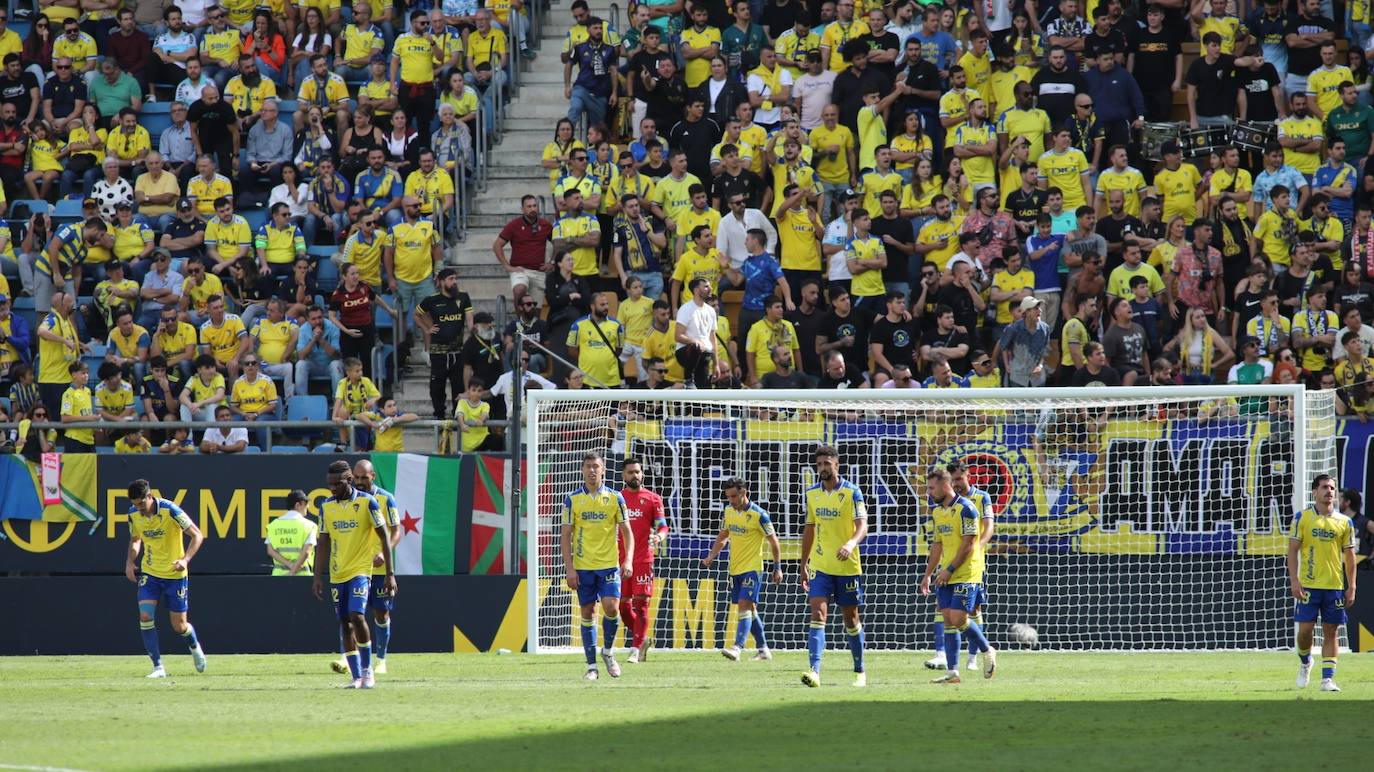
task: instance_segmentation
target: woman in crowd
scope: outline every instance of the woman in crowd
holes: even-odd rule
[[[408,117],[404,110],[398,108],[390,117],[390,128],[384,135],[384,146],[387,156],[387,165],[394,169],[403,181],[409,173],[418,167],[418,154],[422,143],[416,141],[420,134],[408,126]]]
[[[587,147],[581,141],[575,138],[574,126],[568,118],[560,118],[556,124],[554,139],[546,145],[542,155],[541,166],[549,172],[550,189],[554,186],[561,177],[566,174],[568,161],[573,151]]]
[[[325,27],[323,17],[319,9],[313,6],[307,6],[304,15],[304,23],[295,36],[291,49],[288,85],[294,89],[311,76],[310,58],[317,53],[323,53],[328,57],[331,70],[333,63],[333,38]]]
[[[254,16],[252,33],[244,38],[242,46],[242,53],[253,55],[263,76],[273,81],[280,87],[285,85],[286,53],[286,43],[284,37],[278,30],[271,13],[265,9],[259,9]]]
[[[377,295],[371,286],[361,280],[358,265],[349,263],[343,266],[342,280],[329,299],[329,319],[340,328],[340,348],[342,357],[356,357],[363,362],[365,375],[372,377],[372,360],[371,353],[376,341],[375,306],[379,305],[395,319],[396,311]]]
[[[1178,357],[1182,382],[1186,384],[1204,385],[1213,383],[1215,372],[1226,372],[1234,358],[1233,352],[1223,336],[1207,323],[1205,311],[1200,308],[1191,308],[1184,316],[1184,320],[1176,336],[1164,346],[1165,352],[1175,353]]]
[[[367,155],[373,148],[385,148],[383,132],[372,123],[372,112],[369,108],[363,107],[356,110],[353,115],[353,124],[340,140],[340,172],[345,179],[351,182],[357,174],[367,167]]]

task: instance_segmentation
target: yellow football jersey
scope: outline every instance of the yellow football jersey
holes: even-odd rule
[[[814,544],[809,564],[813,570],[836,576],[854,576],[862,573],[858,546],[853,550],[847,560],[841,561],[837,556],[838,548],[852,538],[857,531],[857,522],[866,519],[867,511],[864,496],[857,486],[841,478],[834,490],[827,490],[821,482],[805,490],[806,524],[815,527]]]
[[[1308,507],[1294,516],[1290,532],[1290,539],[1299,543],[1298,576],[1302,586],[1308,589],[1345,589],[1344,551],[1355,549],[1355,534],[1352,522],[1349,517],[1334,510],[1327,516],[1320,515],[1314,507]]]
[[[977,510],[967,498],[956,496],[946,504],[937,504],[932,507],[932,516],[937,538],[942,547],[942,566],[954,558],[960,549],[963,537],[974,536],[973,547],[967,558],[952,574],[949,581],[953,584],[982,582],[984,567],[983,549],[979,542],[981,519]]]
[[[141,514],[133,506],[128,511],[129,523],[132,537],[142,541],[142,555],[140,561],[140,569],[144,574],[165,579],[178,579],[186,577],[188,573],[187,569],[174,570],[173,563],[185,556],[182,532],[193,526],[191,520],[181,508],[174,502],[158,498],[156,512],[150,516]]]
[[[620,493],[605,486],[594,492],[588,491],[584,484],[565,496],[560,521],[562,527],[571,528],[573,565],[575,570],[602,570],[616,568],[618,564],[618,526],[627,521],[625,502]]]
[[[330,538],[330,583],[339,584],[361,576],[372,576],[373,558],[378,552],[374,549],[377,528],[384,527],[385,522],[378,501],[368,494],[355,490],[343,499],[332,497],[324,501],[321,507],[321,531]]]
[[[766,538],[774,534],[774,528],[769,515],[756,504],[751,502],[744,510],[739,510],[727,503],[722,510],[723,530],[729,534],[729,574],[734,575],[750,572],[761,572],[763,568],[763,546]]]

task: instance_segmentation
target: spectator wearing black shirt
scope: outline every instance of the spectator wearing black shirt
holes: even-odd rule
[[[816,345],[826,314],[818,305],[820,296],[819,283],[814,279],[806,279],[795,292],[795,309],[786,313],[785,318],[792,323],[796,331],[801,355],[800,369],[808,374],[815,375],[821,373],[821,358],[817,351]]]
[[[889,116],[895,119],[889,122],[894,127],[901,127],[907,114],[915,112],[921,116],[923,131],[931,138],[933,158],[942,158],[943,132],[931,130],[939,126],[938,103],[943,88],[939,70],[933,63],[922,58],[920,40],[908,39],[902,55],[907,65],[897,79],[907,87],[890,108]]]
[[[1083,39],[1083,56],[1091,68],[1101,56],[1112,56],[1118,66],[1125,66],[1129,43],[1125,33],[1113,26],[1105,3],[1101,3],[1093,11],[1093,28]]]
[[[896,76],[896,62],[902,47],[902,42],[896,34],[887,30],[888,20],[886,14],[879,8],[871,8],[867,13],[864,20],[867,24],[869,31],[856,39],[868,46],[867,65],[869,69],[883,76],[889,86]],[[986,41],[986,35],[980,30],[974,30],[970,35],[970,45],[976,35],[983,34]],[[985,55],[986,48],[984,45],[984,53],[974,55]]]
[[[1240,120],[1273,122],[1278,120],[1283,102],[1283,80],[1273,63],[1265,62],[1262,48],[1253,48],[1249,66],[1240,68],[1236,72],[1241,90],[1245,93],[1245,105],[1243,111],[1237,116]]]
[[[935,327],[925,332],[921,339],[920,354],[922,377],[931,375],[930,362],[933,356],[943,356],[955,372],[964,372],[967,368],[967,357],[971,347],[969,334],[966,330],[962,331],[956,326],[956,318],[954,310],[945,304],[935,308]]]
[[[237,160],[233,151],[239,132],[238,118],[232,106],[221,98],[219,90],[212,85],[207,85],[202,93],[202,98],[190,106],[187,118],[191,125],[192,135],[197,142],[198,153],[208,154],[215,159],[220,172],[227,175],[231,170],[237,168],[235,164]]]
[[[532,295],[527,294],[522,296],[517,306],[515,317],[508,323],[504,332],[503,344],[508,354],[508,368],[513,364],[510,360],[513,356],[517,331],[523,335],[527,354],[529,358],[529,369],[542,373],[548,364],[544,353],[533,345],[548,341],[549,331],[548,322],[540,316],[539,304]]]
[[[684,118],[675,124],[669,134],[669,143],[674,150],[681,150],[686,153],[688,161],[688,171],[703,181],[711,178],[709,162],[712,150],[720,140],[722,134],[720,126],[716,122],[705,116],[706,101],[698,94],[689,98]]]
[[[1181,41],[1174,31],[1164,26],[1165,15],[1162,6],[1151,3],[1146,12],[1146,26],[1136,30],[1130,49],[1129,68],[1142,90],[1146,106],[1146,120],[1152,122],[1165,122],[1171,120],[1173,93],[1183,89],[1183,65]]]
[[[1250,241],[1252,234],[1250,224],[1240,217],[1240,205],[1232,196],[1223,194],[1218,201],[1217,209],[1220,214],[1217,227],[1213,229],[1211,245],[1221,253],[1224,271],[1223,280],[1227,298],[1232,297],[1237,286],[1242,282],[1251,262]],[[1229,155],[1234,148],[1228,148],[1226,152]]]
[[[860,373],[847,365],[844,355],[837,351],[829,351],[824,358],[824,369],[818,381],[818,388],[827,389],[852,389],[867,388],[867,384]]]
[[[806,389],[813,388],[814,384],[813,379],[805,373],[795,370],[791,351],[784,345],[773,346],[771,353],[772,360],[775,370],[760,377],[760,387],[766,389]]]
[[[1062,46],[1052,46],[1047,57],[1048,67],[1041,67],[1032,79],[1032,84],[1037,97],[1037,106],[1048,114],[1053,127],[1059,127],[1072,116],[1075,94],[1087,93],[1087,86],[1078,70],[1068,66],[1068,55]]]
[[[887,266],[882,270],[884,283],[888,290],[900,292],[905,296],[910,296],[910,263],[915,251],[915,236],[910,219],[898,216],[898,195],[891,191],[883,191],[880,195],[881,215],[872,218],[870,234],[883,242],[887,258]],[[885,146],[880,146],[877,152],[881,155],[889,152]]]
[[[1289,20],[1284,32],[1289,54],[1284,91],[1289,94],[1306,92],[1308,75],[1321,65],[1320,43],[1335,40],[1335,24],[1333,20],[1321,15],[1322,0],[1298,0],[1299,14]]]
[[[1355,309],[1360,312],[1362,320],[1374,320],[1374,285],[1362,280],[1358,267],[1346,264],[1343,271],[1341,283],[1335,287],[1332,296],[1332,308],[1340,309],[1343,315],[1347,309]]]
[[[832,89],[834,103],[838,105],[840,123],[848,127],[855,137],[859,136],[857,116],[859,112],[865,105],[864,98],[866,94],[875,93],[896,98],[891,79],[881,71],[870,66],[868,62],[870,51],[869,45],[863,38],[847,42],[842,49],[845,60],[850,63],[850,67],[836,76]]]
[[[728,202],[732,196],[744,195],[746,208],[758,209],[761,202],[765,184],[759,176],[745,166],[735,145],[727,144],[722,147],[720,154],[722,171],[712,179],[713,206],[723,214],[728,213]],[[762,152],[761,148],[754,152]]]
[[[430,395],[435,417],[442,421],[449,417],[449,409],[464,392],[464,376],[461,355],[467,318],[473,309],[468,294],[458,290],[456,269],[445,267],[437,273],[438,292],[422,300],[415,312],[415,324],[424,333],[429,353],[430,375]],[[452,390],[453,402],[449,402],[445,391],[446,387]]]
[[[1124,192],[1118,189],[1109,190],[1106,197],[1109,215],[1101,218],[1096,223],[1095,232],[1107,242],[1107,257],[1105,270],[1108,274],[1122,263],[1122,253],[1126,239],[1141,229],[1140,219],[1126,213],[1124,209]]]
[[[832,309],[826,316],[816,340],[818,353],[823,357],[828,351],[839,351],[847,362],[860,363],[867,363],[870,320],[852,310],[852,298],[846,290],[832,290],[830,298]]]
[[[1238,339],[1245,334],[1249,320],[1261,315],[1263,298],[1268,294],[1269,270],[1266,265],[1257,264],[1251,266],[1247,271],[1245,280],[1238,286],[1233,294],[1232,312],[1232,337]]]
[[[640,82],[635,89],[636,98],[646,102],[646,117],[653,119],[660,131],[672,127],[681,119],[689,95],[689,91],[673,57],[666,56],[658,60],[656,71],[651,74],[640,72]]]
[[[4,56],[4,73],[0,80],[0,103],[15,104],[16,114],[21,124],[26,125],[37,117],[40,98],[39,85],[34,74],[24,69],[18,54],[11,53]]]
[[[876,387],[881,387],[882,383],[891,378],[893,366],[899,362],[914,363],[916,341],[913,335],[913,323],[907,311],[904,293],[890,290],[886,297],[886,313],[875,320],[870,332],[869,341],[870,357],[873,363],[873,382]]]
[[[174,259],[189,259],[206,260],[203,246],[206,223],[196,215],[194,206],[188,198],[180,198],[177,202],[175,215],[159,238],[159,246],[168,249]],[[213,261],[206,261],[207,269],[214,269]]]
[[[759,21],[766,31],[769,38],[775,40],[795,25],[798,18],[810,18],[802,0],[782,0],[782,2],[765,2]]]
[[[986,308],[986,301],[982,298],[981,290],[974,276],[974,267],[970,262],[960,260],[953,265],[945,276],[941,278],[941,284],[933,299],[937,304],[944,304],[952,310],[956,326],[961,327],[968,332],[976,330],[979,316]],[[955,371],[963,371],[963,367],[961,362]]]
[[[1092,386],[1121,386],[1121,377],[1108,363],[1106,354],[1102,344],[1095,341],[1090,341],[1084,346],[1085,366],[1076,370],[1071,380],[1072,385],[1077,387]]]
[[[1036,222],[1043,211],[1048,198],[1048,193],[1037,186],[1038,168],[1033,162],[1028,162],[1021,168],[1021,186],[1007,196],[1005,209],[1016,223],[1019,236],[1023,240],[1035,232]]]
[[[1209,32],[1202,37],[1204,55],[1193,61],[1187,72],[1187,98],[1190,120],[1193,126],[1228,125],[1233,122],[1237,107],[1237,96],[1240,84],[1237,78],[1235,57],[1220,53],[1221,41],[1220,34]]]
[[[737,106],[748,102],[748,93],[743,83],[729,77],[729,69],[725,56],[717,56],[710,61],[711,76],[697,86],[688,99],[688,106],[694,100],[700,99],[705,105],[705,117],[722,127],[729,121],[737,116]]]
[[[42,92],[43,98],[41,117],[49,122],[56,131],[65,136],[71,122],[81,117],[81,109],[88,99],[86,86],[82,79],[74,74],[72,59],[60,57],[54,60],[55,75],[45,81]]]

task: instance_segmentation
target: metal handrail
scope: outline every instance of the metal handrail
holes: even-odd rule
[[[611,30],[623,35],[620,31],[619,17],[620,13],[620,8],[618,3],[612,2],[609,6],[609,24]]]
[[[78,424],[54,422],[32,422],[30,426],[37,429],[67,431],[76,429],[110,431],[127,431],[134,428],[160,430],[186,429],[190,432],[197,430],[202,431],[211,427],[222,428],[312,430],[330,430],[347,429],[349,433],[349,447],[356,446],[356,429],[367,429],[366,425],[356,419],[337,422],[330,420],[283,420],[273,419],[257,421],[233,420],[221,422],[191,421],[147,421],[143,420],[82,422]],[[403,425],[414,428],[432,428],[437,432],[452,422],[432,419],[420,419]],[[485,425],[495,428],[509,428],[509,421],[502,419],[491,419]],[[267,431],[264,452],[272,452],[272,432]],[[17,422],[0,423],[0,431],[20,428]]]
[[[481,101],[479,99],[476,123],[477,127],[476,134],[476,140],[474,144],[475,160],[475,187],[478,192],[485,192],[487,188],[488,171],[487,166],[487,140],[486,117]]]
[[[514,31],[514,23],[508,23],[505,28],[507,56],[508,57],[507,66],[510,72],[507,85],[513,98],[519,94],[519,74],[522,57],[517,38]],[[511,13],[519,13],[512,8]]]

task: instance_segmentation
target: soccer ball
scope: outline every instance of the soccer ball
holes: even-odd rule
[[[1013,639],[1023,646],[1034,647],[1038,644],[1038,631],[1033,627],[1023,623],[1015,623],[1010,628],[1009,632]]]

